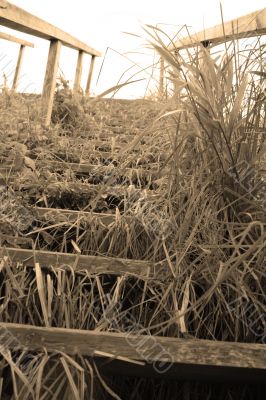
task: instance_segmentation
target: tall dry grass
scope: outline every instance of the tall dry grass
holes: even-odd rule
[[[71,174],[62,176],[52,173],[32,177],[26,182],[20,179],[17,187],[24,195],[24,201],[42,203],[57,207],[76,203],[77,208],[98,211],[99,201],[112,190],[122,172],[134,162],[137,154],[144,159],[151,155],[158,157],[158,181],[152,195],[146,187],[140,194],[132,181],[129,195],[119,196],[112,212],[116,213],[116,221],[107,228],[94,219],[78,221],[63,229],[53,220],[35,221],[36,226],[27,227],[23,234],[33,239],[36,247],[62,251],[70,249],[71,239],[75,241],[84,253],[154,260],[158,267],[168,271],[155,277],[104,277],[83,272],[75,273],[71,266],[57,270],[51,268],[42,270],[40,291],[40,274],[20,265],[12,266],[6,260],[1,267],[1,321],[43,325],[48,322],[51,326],[59,327],[127,332],[127,318],[133,316],[143,328],[137,333],[176,337],[261,343],[265,342],[265,286],[266,280],[265,189],[265,48],[258,43],[251,49],[241,50],[236,43],[228,44],[225,53],[212,55],[200,45],[197,51],[170,52],[157,28],[153,28],[151,41],[154,48],[167,64],[168,77],[173,89],[168,95],[168,102],[156,102],[156,114],[137,129],[132,140],[122,146],[117,165],[104,182],[91,190],[86,179],[81,182]],[[13,398],[34,398],[38,399],[55,398],[60,390],[64,397],[91,398],[94,390],[94,398],[129,398],[136,399],[151,396],[158,399],[193,398],[196,391],[198,398],[259,398],[261,393],[254,394],[250,388],[228,388],[224,392],[219,387],[196,384],[178,385],[148,380],[112,379],[102,380],[93,361],[81,357],[71,358],[64,354],[35,354],[27,365],[24,375],[19,375],[13,364],[22,354],[16,353],[1,360],[2,376],[9,375],[10,381],[4,379],[4,392],[8,394],[8,385],[13,386]],[[92,121],[100,131],[111,121],[98,119],[104,107],[98,102],[96,114],[89,100],[78,103],[87,116],[84,120],[77,111],[77,98],[70,95],[63,107],[60,99],[56,131],[51,134],[45,149],[32,146],[31,150],[53,160],[59,156],[73,157],[80,163],[80,148],[84,149],[81,158],[88,161],[90,152],[85,139],[77,151],[72,150],[74,142],[91,129]],[[115,325],[106,319],[107,307],[101,300],[108,294],[111,301],[107,308]],[[120,189],[128,180],[119,181]],[[64,107],[69,111],[65,119]],[[139,113],[145,105],[140,103]]]

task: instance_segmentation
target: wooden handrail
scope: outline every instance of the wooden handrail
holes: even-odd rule
[[[17,61],[13,82],[12,86],[13,90],[16,90],[19,82],[21,68],[25,50],[26,47],[29,47],[34,48],[34,44],[28,41],[21,39],[9,34],[2,32],[0,32],[0,39],[6,40],[15,43],[20,44],[20,48]],[[0,3],[0,11],[1,9],[1,1]]]
[[[180,50],[185,48],[194,47],[201,43],[218,44],[231,40],[244,38],[253,37],[266,34],[266,8],[261,9],[246,15],[215,26],[191,35],[187,37],[182,40],[178,40],[175,45],[170,47],[170,50]]]
[[[85,53],[96,56],[100,56],[101,53],[67,33],[47,22],[12,4],[5,0],[0,0],[0,25],[2,25],[15,30],[41,38],[52,41],[58,40],[62,42],[62,44],[66,46]]]
[[[101,56],[101,53],[67,33],[47,22],[12,4],[5,0],[0,0],[0,25],[50,41],[50,46],[42,96],[41,122],[46,126],[50,126],[55,91],[57,74],[59,65],[61,46],[63,45],[69,47],[78,51],[79,53],[76,70],[74,90],[79,92],[82,73],[83,55],[87,54],[91,55],[91,61],[86,88],[86,94],[90,94],[90,88],[95,58]],[[15,76],[12,89],[16,89],[18,83],[18,79],[25,47],[22,43],[21,46]]]
[[[22,45],[22,46],[34,48],[34,44],[25,40],[21,39],[9,34],[2,32],[0,32],[0,39],[6,40],[9,41]]]

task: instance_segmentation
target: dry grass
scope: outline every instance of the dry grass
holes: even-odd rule
[[[151,31],[153,46],[168,64],[169,77],[175,88],[167,104],[141,101],[134,104],[84,100],[64,89],[58,92],[53,118],[56,124],[51,131],[42,131],[27,119],[33,135],[22,135],[26,151],[21,159],[46,160],[102,163],[102,156],[97,156],[89,140],[99,140],[104,133],[121,136],[122,147],[116,151],[114,138],[99,149],[109,153],[105,161],[114,166],[105,180],[97,174],[86,178],[67,170],[64,174],[41,168],[31,171],[26,167],[9,192],[1,191],[1,229],[4,234],[21,236],[36,248],[60,251],[72,251],[74,241],[82,253],[153,261],[170,272],[163,277],[147,278],[133,276],[115,277],[94,275],[84,272],[74,273],[72,266],[31,270],[5,261],[1,268],[1,320],[6,322],[119,332],[128,332],[127,319],[133,317],[139,322],[140,334],[260,343],[265,341],[266,234],[265,199],[265,77],[262,70],[265,50],[258,41],[254,49],[242,51],[234,44],[228,45],[227,52],[214,60],[204,48],[195,53],[185,51],[177,56],[170,52],[155,29]],[[81,357],[71,358],[64,354],[34,354],[27,366],[25,374],[20,376],[14,364],[24,354],[4,354],[1,370],[13,383],[3,380],[3,393],[8,393],[8,384],[13,386],[13,398],[36,399],[56,398],[60,390],[66,398],[93,398],[137,399],[144,398],[168,399],[183,398],[259,399],[262,394],[246,387],[227,387],[125,378],[102,379],[93,361]],[[96,217],[78,219],[71,223],[51,219],[38,221],[32,218],[31,204],[113,213],[116,219],[109,226],[101,225]],[[152,161],[164,175],[152,188],[149,182],[133,181],[126,177],[121,180],[126,168],[138,165],[145,165]],[[17,117],[1,126],[2,141],[7,127],[12,142],[19,141]],[[26,225],[20,210],[29,217],[30,224]],[[14,98],[4,97],[7,106]],[[109,304],[102,301],[108,293]],[[2,151],[2,160],[9,157]],[[133,135],[128,142],[126,134]]]

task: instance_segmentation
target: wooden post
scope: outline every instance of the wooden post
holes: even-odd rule
[[[59,65],[60,52],[61,48],[61,44],[60,40],[50,41],[50,46],[47,65],[42,96],[42,116],[45,127],[50,125],[52,110],[55,91],[57,74]]]
[[[74,91],[77,92],[80,90],[81,86],[82,71],[83,67],[83,59],[84,53],[83,51],[79,51],[78,56],[76,71],[74,86]]]
[[[12,87],[15,92],[17,89],[18,82],[20,74],[23,58],[25,49],[25,45],[21,45],[20,48],[17,63],[14,78]]]
[[[93,71],[95,60],[95,56],[93,55],[92,54],[90,67],[87,83],[86,90],[86,94],[89,95],[90,93],[90,89],[92,78]]]
[[[201,44],[206,51],[206,57],[204,56],[199,60],[199,64],[204,70],[205,72],[205,69],[207,74],[208,74],[209,66],[208,68],[208,63],[206,59],[207,56],[208,58],[211,54],[210,47],[211,49],[211,42],[207,40],[203,41],[202,40]]]
[[[161,56],[160,61],[160,70],[159,87],[159,98],[161,98],[162,99],[164,95],[164,60]]]

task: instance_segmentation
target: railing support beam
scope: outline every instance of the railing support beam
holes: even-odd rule
[[[89,95],[90,93],[91,84],[93,71],[95,62],[95,58],[97,58],[93,55],[92,54],[91,60],[89,72],[87,83],[86,90],[86,94]]]
[[[54,97],[55,93],[56,81],[59,64],[60,53],[61,47],[61,41],[56,40],[50,42],[50,46],[48,58],[46,71],[43,89],[42,100],[42,116],[43,122],[45,126],[49,126],[50,124],[52,112]]]
[[[22,63],[24,55],[25,49],[25,45],[21,45],[20,48],[17,63],[14,77],[13,82],[12,88],[15,92],[17,89],[18,83],[20,75]]]
[[[77,63],[76,70],[74,85],[74,90],[75,92],[79,92],[81,88],[81,82],[83,67],[84,52],[79,50]]]

